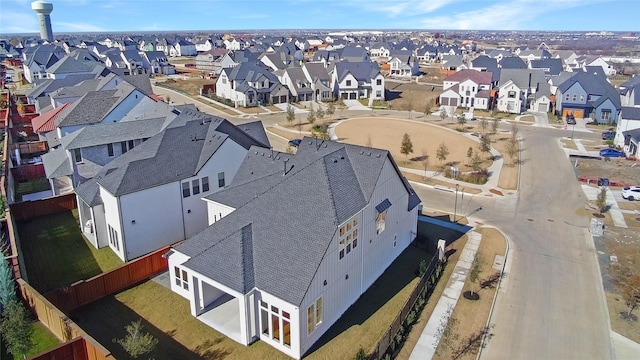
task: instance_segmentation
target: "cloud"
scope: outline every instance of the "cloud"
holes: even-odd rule
[[[553,1],[541,0],[536,1],[526,0],[518,0],[505,3],[499,2],[483,8],[455,13],[448,16],[438,16],[421,19],[420,21],[423,27],[432,29],[435,28],[472,30],[514,30],[526,28],[535,28],[535,26],[531,27],[531,24],[537,22],[535,20],[546,14],[555,13],[562,10],[579,6],[584,6],[579,1],[571,0],[557,0]]]
[[[0,33],[25,33],[38,32],[39,28],[35,14],[21,12],[7,11],[0,11]]]
[[[106,30],[100,27],[93,24],[82,23],[60,22],[53,22],[52,26],[56,31],[61,33],[68,32],[101,32]]]

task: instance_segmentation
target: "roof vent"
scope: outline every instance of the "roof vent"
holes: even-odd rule
[[[364,154],[364,151],[360,151],[359,154],[362,155]]]
[[[376,157],[379,158],[381,157],[381,154],[377,154]]]
[[[345,159],[343,154],[340,158],[342,160],[344,160]]]
[[[336,159],[335,158],[333,162],[336,163],[339,161]]]

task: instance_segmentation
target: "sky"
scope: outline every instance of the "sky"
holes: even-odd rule
[[[382,30],[389,29],[459,30],[548,30],[571,31],[627,31],[640,32],[640,0],[258,0],[152,0],[49,0],[53,5],[51,20],[54,34],[98,32],[109,32],[215,30],[224,31],[262,29],[331,29],[335,30],[364,29]],[[0,34],[39,33],[37,15],[31,8],[31,0],[0,0]]]

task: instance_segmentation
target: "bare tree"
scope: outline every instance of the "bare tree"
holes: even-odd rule
[[[326,113],[329,117],[329,121],[332,121],[332,117],[335,112],[335,106],[333,102],[330,102],[327,108]]]
[[[627,316],[630,317],[632,312],[636,307],[640,306],[640,275],[636,275],[628,278],[625,285],[623,293],[623,297],[628,308]]]
[[[480,121],[480,126],[482,130],[483,133],[485,133],[488,127],[489,126],[488,121],[486,118],[482,118]]]
[[[492,124],[491,123],[492,127],[491,132],[492,134],[496,134],[497,132],[500,121],[499,119],[493,119]]]
[[[287,106],[286,115],[286,119],[289,124],[291,124],[295,118],[295,112],[293,106],[289,103]]]
[[[484,134],[481,139],[480,149],[482,152],[484,154],[491,151],[491,140],[489,134]]]
[[[307,120],[309,124],[313,125],[316,120],[316,113],[313,107],[313,105],[311,105],[307,116]]]
[[[403,135],[400,152],[405,155],[405,162],[408,162],[407,158],[409,153],[413,153],[413,146],[412,142],[407,132]]]
[[[519,131],[519,129],[518,124],[514,123],[511,123],[511,130],[512,138],[513,138],[517,139]]]
[[[467,154],[466,155],[468,160],[468,164],[470,164],[471,160],[471,159],[473,156],[473,148],[470,146],[467,151]]]
[[[508,155],[512,161],[512,163],[514,166],[517,162],[517,156],[519,151],[518,146],[518,141],[515,137],[511,137],[508,141],[506,145],[506,151]]]
[[[443,142],[437,148],[436,156],[438,160],[442,163],[442,162],[446,161],[447,157],[449,154],[448,146]]]
[[[422,151],[421,162],[422,163],[425,173],[425,179],[427,176],[427,170],[429,163],[429,156],[426,148],[422,148],[421,153]]]
[[[445,120],[447,116],[447,112],[443,106],[440,110],[440,111],[439,115],[442,121],[444,121]]]

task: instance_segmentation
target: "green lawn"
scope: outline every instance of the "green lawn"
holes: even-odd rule
[[[113,353],[116,358],[127,358],[121,347],[111,340],[123,337],[125,325],[142,318],[144,327],[158,339],[159,343],[154,355],[154,359],[288,359],[288,357],[262,341],[258,341],[246,347],[236,343],[205,325],[191,315],[188,301],[153,281],[148,281],[140,285],[115,295],[104,298],[72,313],[71,318],[93,337]],[[416,247],[410,246],[374,284],[328,331],[308,353],[305,359],[353,359],[360,346],[368,351],[374,347],[392,322],[418,281],[414,272],[421,259],[430,260],[431,256]]]
[[[79,280],[87,279],[122,265],[122,261],[107,247],[98,250],[86,241],[80,231],[77,214],[77,209],[31,219],[17,224],[22,254],[23,252],[29,283],[42,294],[56,288],[67,286]]]
[[[47,179],[34,179],[24,182],[18,182],[16,185],[16,194],[19,196],[26,194],[34,193],[42,191],[49,190],[50,189],[50,185]]]
[[[38,354],[57,346],[61,343],[58,338],[49,331],[43,324],[37,321],[32,324],[33,331],[31,336],[31,340],[33,345],[27,354],[27,358]],[[15,356],[8,352],[6,348],[6,344],[3,343],[0,355],[0,359],[7,359],[22,360],[22,356]]]

